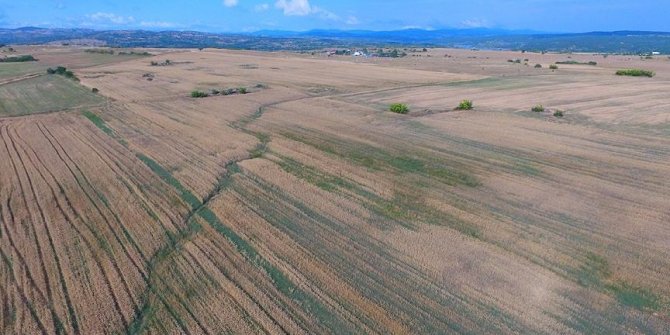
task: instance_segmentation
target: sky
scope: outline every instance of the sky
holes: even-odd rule
[[[413,28],[431,29],[454,28],[493,28],[550,32],[575,32],[629,30],[670,31],[670,0],[415,0],[411,1],[385,0],[0,0],[0,27],[11,28],[28,26],[66,28],[172,30],[193,30],[213,32],[250,32],[262,30],[284,30],[301,31],[314,29],[373,30],[393,30]]]

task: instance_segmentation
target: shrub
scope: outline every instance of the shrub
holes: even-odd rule
[[[545,111],[545,107],[544,109],[543,105],[537,105],[531,108],[533,109],[530,109],[534,112],[541,113],[539,112],[543,112]]]
[[[473,109],[473,102],[470,100],[462,100],[456,109],[459,110],[469,110]]]
[[[409,111],[409,109],[407,105],[399,103],[395,103],[390,106],[389,110],[392,112],[400,114],[407,114]]]
[[[557,70],[558,68],[558,66],[554,64],[553,64],[548,67],[552,70]]]
[[[62,66],[58,66],[58,67],[54,69],[52,68],[48,68],[47,70],[47,74],[54,75],[54,74],[63,76],[70,79],[77,81],[80,79],[76,77],[73,72]]]
[[[645,70],[639,69],[625,69],[621,70],[617,70],[616,75],[621,76],[632,76],[637,77],[641,76],[652,77],[656,74],[652,71]]]
[[[542,68],[542,65],[541,64],[537,64],[533,67],[538,68]]]
[[[99,89],[97,88],[92,88],[92,93],[98,93],[99,91]]]
[[[90,53],[101,54],[105,54],[114,55],[114,50],[110,49],[86,49],[85,52]]]
[[[559,117],[560,118],[564,116],[564,112],[559,110],[556,111],[552,114],[556,117]]]
[[[195,90],[191,92],[191,97],[194,98],[201,98],[208,97],[208,94],[204,92]]]
[[[241,87],[237,89],[237,92],[240,94],[247,94],[248,92],[247,88],[245,87]]]
[[[567,61],[558,61],[554,64],[574,65],[585,65],[596,66],[597,64],[598,63],[594,61],[584,62],[579,62],[574,60],[571,60]]]

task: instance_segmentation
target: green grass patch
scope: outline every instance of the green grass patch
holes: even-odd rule
[[[621,69],[623,70],[618,70],[616,73],[617,76],[623,76],[644,77],[650,77],[650,78],[655,76],[655,72],[646,70],[638,69]]]
[[[608,261],[603,257],[595,253],[589,252],[587,254],[585,263],[580,268],[577,273],[577,279],[580,285],[587,287],[601,287],[606,279],[611,275],[611,272]]]
[[[609,263],[604,257],[594,253],[590,252],[586,256],[586,260],[576,273],[576,277],[579,284],[586,287],[606,292],[613,295],[620,304],[640,310],[649,310],[656,311],[662,308],[662,299],[655,293],[645,288],[639,287],[629,283],[621,281],[612,281],[612,273]]]
[[[100,104],[103,100],[100,96],[93,93],[88,89],[80,85],[73,81],[60,76],[40,76],[2,85],[0,87],[0,116],[16,116],[57,111],[80,107],[85,107]]]
[[[472,187],[476,187],[481,185],[477,178],[448,163],[432,157],[421,157],[389,152],[380,148],[361,143],[330,143],[325,140],[312,140],[302,136],[286,132],[281,134],[287,138],[309,145],[326,153],[332,154],[372,170],[387,171],[403,174],[415,174],[433,178],[452,186],[461,185]]]
[[[607,285],[606,288],[613,293],[619,302],[623,305],[631,307],[642,311],[647,310],[655,311],[660,309],[662,304],[659,296],[647,289],[634,286],[624,282],[619,282]]]
[[[37,73],[43,73],[46,67],[46,66],[41,64],[37,62],[25,62],[23,63],[0,63],[0,79],[5,79],[14,77],[18,77],[30,74]]]

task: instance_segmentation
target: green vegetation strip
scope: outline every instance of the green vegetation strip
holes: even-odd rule
[[[187,189],[175,178],[171,174],[171,173],[164,168],[159,164],[150,158],[140,153],[137,153],[136,156],[155,173],[162,179],[167,183],[172,186],[179,191],[182,199],[194,210],[202,206],[201,201]]]
[[[163,167],[148,157],[137,153],[137,157],[166,182],[179,191],[183,200],[190,205],[197,215],[204,219],[210,226],[229,240],[239,252],[245,256],[251,262],[265,271],[269,276],[277,289],[283,294],[297,302],[301,306],[309,313],[313,315],[318,316],[318,320],[330,329],[342,329],[336,317],[323,305],[310,295],[302,290],[296,285],[277,268],[265,259],[245,240],[230,228],[223,224],[212,210],[207,207],[199,200]],[[236,171],[235,167],[231,167],[230,171]]]
[[[24,62],[28,62],[39,61],[36,59],[31,55],[22,55],[20,56],[14,56],[10,57],[0,58],[0,63],[11,63]]]
[[[646,310],[657,311],[663,308],[664,304],[660,296],[645,288],[634,285],[630,283],[618,280],[611,280],[612,273],[607,259],[595,253],[589,252],[586,256],[586,260],[576,273],[576,277],[579,284],[586,287],[593,288],[612,294],[620,304],[640,310]]]
[[[112,129],[107,126],[104,120],[97,115],[89,111],[84,111],[82,114],[87,118],[97,127],[110,136],[113,136],[113,132]]]
[[[622,76],[645,77],[650,77],[650,78],[655,76],[655,72],[646,70],[638,69],[623,69],[617,71],[615,75]]]
[[[433,178],[452,186],[461,185],[472,187],[476,187],[482,184],[472,175],[467,173],[436,159],[423,158],[402,154],[394,154],[379,148],[361,143],[349,143],[346,145],[334,145],[325,141],[312,141],[302,136],[291,133],[285,132],[281,134],[289,139],[306,144],[327,153],[341,157],[358,165],[361,165],[372,170],[383,171],[393,171],[397,173],[403,173],[423,175]]]

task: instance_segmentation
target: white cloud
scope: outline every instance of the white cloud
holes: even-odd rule
[[[223,2],[224,6],[229,7],[234,7],[238,5],[238,0],[224,0]]]
[[[176,27],[176,24],[170,22],[158,21],[142,21],[141,23],[140,21],[140,26],[150,28],[169,28]]]
[[[257,12],[261,12],[266,11],[270,9],[270,5],[267,3],[261,3],[263,4],[259,4],[255,5],[254,10]]]
[[[134,22],[136,20],[131,16],[126,17],[118,15],[111,13],[98,12],[96,13],[87,15],[87,18],[97,23],[109,23],[119,25],[124,25],[129,24]]]
[[[310,5],[308,0],[278,0],[275,4],[276,8],[283,10],[284,15],[291,16],[305,16],[311,14],[313,10]]]
[[[360,23],[359,19],[355,16],[348,16],[345,22],[348,25],[358,25]]]
[[[468,28],[488,28],[492,26],[490,22],[488,20],[484,19],[479,19],[475,18],[473,19],[468,19],[461,22],[461,26]]]
[[[275,3],[275,7],[283,11],[284,15],[289,16],[301,16],[314,15],[318,16],[322,19],[340,21],[340,17],[336,14],[323,8],[316,6],[310,5],[309,0],[279,0]]]

